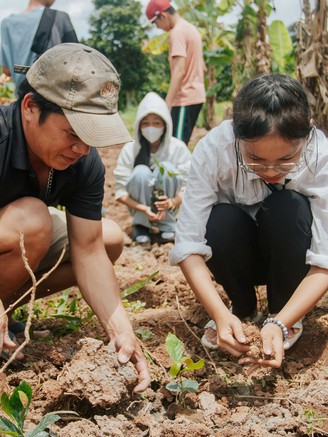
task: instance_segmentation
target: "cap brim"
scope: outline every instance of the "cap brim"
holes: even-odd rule
[[[91,114],[78,111],[74,111],[63,108],[62,109],[65,115],[77,136],[86,144],[93,147],[107,147],[126,143],[131,141],[130,135],[127,129],[118,113],[110,114]]]

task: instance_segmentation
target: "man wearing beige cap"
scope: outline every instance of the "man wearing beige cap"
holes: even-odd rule
[[[122,252],[122,234],[118,226],[113,221],[101,219],[105,169],[96,147],[105,147],[128,142],[130,137],[117,111],[117,104],[120,84],[118,74],[109,60],[97,51],[81,44],[60,44],[44,53],[30,68],[18,91],[18,100],[8,106],[0,106],[0,314],[31,286],[28,273],[23,264],[20,246],[20,231],[24,236],[26,255],[30,266],[38,277],[53,266],[68,241],[68,250],[60,266],[36,289],[38,298],[64,289],[75,284],[80,288],[83,296],[95,313],[118,352],[118,359],[122,363],[132,360],[139,374],[140,382],[134,391],[141,392],[148,386],[150,379],[146,360],[136,339],[120,298],[119,289],[112,265]],[[5,316],[0,321],[0,349],[15,347],[8,335],[12,325]],[[59,204],[66,208],[66,217],[54,207]]]

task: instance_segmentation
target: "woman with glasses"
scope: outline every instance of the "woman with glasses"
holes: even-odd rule
[[[302,319],[316,304],[328,288],[328,140],[322,132],[312,127],[308,102],[304,91],[298,81],[286,75],[277,74],[255,78],[243,87],[235,100],[232,120],[222,122],[201,140],[194,150],[188,182],[176,231],[176,243],[170,254],[170,264],[180,266],[193,291],[212,319],[205,327],[202,343],[213,348],[221,347],[244,363],[254,363],[276,367],[281,365],[285,350],[291,347],[302,334]],[[250,346],[246,345],[241,320],[259,321],[261,315],[257,311],[257,298],[255,290],[256,285],[266,285],[269,314],[261,330],[264,353],[273,359],[256,361],[250,354]],[[231,310],[226,307],[216,291],[210,272],[217,283],[222,285],[232,303]]]

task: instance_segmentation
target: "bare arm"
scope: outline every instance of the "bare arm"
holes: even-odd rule
[[[251,348],[244,345],[245,339],[240,320],[229,311],[219,296],[215,288],[208,269],[201,255],[191,255],[179,264],[182,271],[197,298],[204,307],[216,324],[217,328],[218,337],[217,341],[219,345],[235,356],[240,356]]]
[[[186,64],[186,58],[179,56],[175,56],[173,60],[171,72],[171,77],[169,89],[165,100],[166,100],[167,105],[171,110],[172,103],[176,94],[179,90],[183,79],[185,74]]]
[[[92,308],[118,352],[118,358],[121,363],[125,363],[130,360],[134,363],[139,375],[140,382],[134,391],[139,392],[145,390],[150,381],[147,363],[136,338],[120,297],[120,292],[112,264],[106,254],[103,242],[101,221],[86,220],[68,214],[68,230],[70,242],[72,265],[77,279],[77,283],[85,300]]]

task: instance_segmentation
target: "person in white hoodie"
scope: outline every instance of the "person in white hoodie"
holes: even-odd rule
[[[153,228],[159,230],[158,242],[165,243],[174,240],[177,210],[182,201],[183,192],[186,183],[191,161],[191,154],[184,142],[172,137],[172,121],[170,113],[164,100],[154,92],[150,92],[143,99],[138,106],[134,128],[134,141],[127,143],[122,149],[118,159],[117,166],[114,171],[116,184],[116,199],[127,206],[133,217],[133,240],[140,244],[151,243]]]

